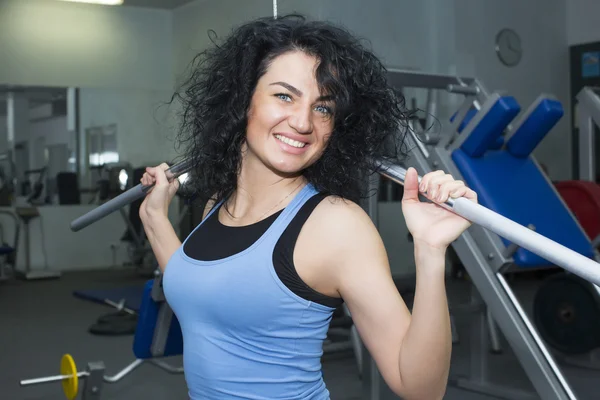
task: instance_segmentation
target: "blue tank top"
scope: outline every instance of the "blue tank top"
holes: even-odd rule
[[[184,342],[183,360],[185,377],[191,399],[245,399],[262,400],[287,399],[318,400],[329,399],[329,393],[324,383],[321,368],[322,350],[334,309],[302,298],[292,292],[279,279],[273,266],[273,251],[279,238],[303,204],[317,192],[310,183],[298,193],[262,236],[251,246],[237,254],[215,261],[201,261],[188,257],[181,246],[169,260],[163,278],[163,286],[166,299],[180,323]],[[220,203],[210,210],[209,215],[219,209]]]

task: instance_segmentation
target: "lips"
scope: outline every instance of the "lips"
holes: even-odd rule
[[[286,144],[296,148],[303,148],[309,145],[308,141],[303,140],[295,135],[290,135],[282,133],[277,133],[274,135],[276,139]]]

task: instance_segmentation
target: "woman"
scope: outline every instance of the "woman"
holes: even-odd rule
[[[375,170],[370,158],[402,158],[402,131],[408,119],[403,100],[387,85],[385,71],[378,59],[346,31],[323,22],[308,22],[298,16],[256,20],[237,28],[225,42],[201,54],[180,98],[184,107],[180,143],[186,146],[185,157],[195,160],[192,177],[198,197],[207,202],[203,221],[181,244],[167,218],[167,208],[178,187],[177,181],[169,184],[165,176],[166,165],[147,169],[141,183],[156,185],[141,205],[140,216],[164,277],[164,292],[181,325],[184,339],[184,369],[191,399],[326,399],[330,397],[322,378],[320,359],[332,312],[345,301],[361,337],[390,388],[405,399],[441,399],[445,392],[451,353],[451,332],[444,282],[444,263],[447,247],[469,226],[469,222],[433,203],[418,201],[419,192],[435,202],[463,196],[476,201],[475,193],[439,170],[425,175],[419,185],[415,169],[407,172],[402,207],[406,223],[413,238],[417,277],[412,317],[393,283],[384,246],[376,228],[358,204],[365,172]]]

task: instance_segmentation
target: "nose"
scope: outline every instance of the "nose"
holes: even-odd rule
[[[288,119],[289,126],[293,129],[300,133],[306,134],[311,133],[313,128],[312,115],[311,110],[304,107],[299,108],[292,113]]]

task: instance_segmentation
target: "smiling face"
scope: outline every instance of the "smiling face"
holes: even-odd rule
[[[272,61],[266,72],[259,80],[252,98],[248,115],[245,161],[250,162],[258,161],[279,174],[286,175],[294,174],[308,167],[318,159],[325,148],[329,137],[333,129],[333,117],[334,105],[331,99],[320,94],[315,74],[318,63],[316,58],[299,51],[294,51],[279,56]]]

